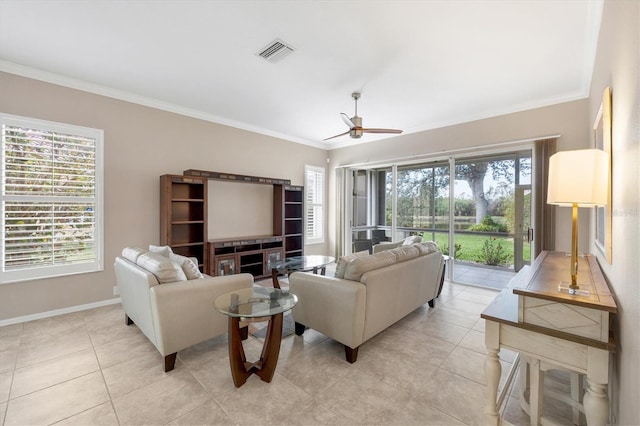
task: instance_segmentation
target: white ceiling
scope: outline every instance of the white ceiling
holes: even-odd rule
[[[333,148],[391,136],[367,134],[357,141],[346,136],[324,143],[323,139],[348,130],[338,113],[353,115],[352,91],[363,92],[357,109],[365,127],[403,128],[404,134],[587,97],[589,89],[603,1],[578,0],[488,1],[116,1],[0,0],[0,70],[24,75],[315,146]],[[278,37],[295,48],[295,52],[274,65],[255,55]]]

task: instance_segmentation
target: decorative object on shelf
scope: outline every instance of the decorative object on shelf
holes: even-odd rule
[[[612,135],[612,106],[611,89],[607,86],[604,91],[601,105],[596,117],[593,128],[594,134],[595,148],[600,149],[609,154],[609,179],[607,195],[607,205],[604,207],[596,207],[595,234],[595,245],[605,257],[608,263],[612,264],[612,202],[611,198],[612,190],[611,185],[612,181],[611,177],[613,160],[611,155]]]
[[[606,152],[596,149],[582,149],[584,150],[564,151],[559,152],[550,157],[549,166],[549,186],[547,200],[549,204],[572,207],[571,275],[571,280],[569,284],[562,282],[559,287],[559,291],[565,291],[571,294],[588,294],[588,290],[580,290],[580,285],[577,278],[578,272],[578,231],[577,227],[578,207],[586,207],[603,206],[607,204],[607,192],[609,176],[609,157]]]
[[[362,94],[358,92],[351,93],[355,103],[355,113],[353,117],[349,118],[347,114],[344,113],[340,113],[343,120],[349,128],[349,130],[343,133],[324,139],[325,141],[349,134],[351,138],[356,139],[362,137],[363,133],[383,133],[398,134],[402,133],[402,130],[395,129],[373,128],[362,128],[362,117],[357,116],[357,103]]]

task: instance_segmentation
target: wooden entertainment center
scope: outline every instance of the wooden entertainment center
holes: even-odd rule
[[[302,186],[291,185],[289,180],[268,178],[189,169],[184,171],[182,175],[161,175],[160,180],[160,244],[171,246],[175,253],[197,258],[202,271],[212,276],[246,272],[251,273],[256,278],[265,278],[271,276],[271,262],[304,254],[303,196],[304,192]],[[208,193],[207,182],[211,179],[226,181],[263,184],[273,186],[273,235],[247,236],[229,239],[208,240]]]

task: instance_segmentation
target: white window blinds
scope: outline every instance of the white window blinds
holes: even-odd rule
[[[305,190],[306,194],[305,205],[305,221],[306,225],[305,234],[305,243],[309,244],[320,243],[324,242],[324,200],[325,172],[324,168],[306,165],[305,168]]]
[[[102,160],[102,131],[98,130],[2,115],[2,189],[1,193],[2,207],[2,282],[8,282],[102,270],[102,208],[101,204]]]

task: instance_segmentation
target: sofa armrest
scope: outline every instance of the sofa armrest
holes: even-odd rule
[[[292,311],[294,320],[323,334],[351,348],[357,348],[363,341],[363,337],[365,318],[366,288],[362,283],[348,280],[302,272],[295,272],[289,276],[289,290],[298,297],[298,302]]]
[[[159,285],[150,289],[151,304],[155,322],[158,349],[165,356],[224,333],[227,329],[227,317],[214,309],[213,304],[216,298],[225,293],[253,286],[253,276],[249,274],[238,274],[222,277],[209,277],[205,278]]]
[[[121,257],[116,257],[114,265],[117,284],[124,311],[128,318],[133,321],[140,330],[155,344],[156,340],[154,322],[149,296],[150,289],[159,284],[154,275],[133,263]]]

